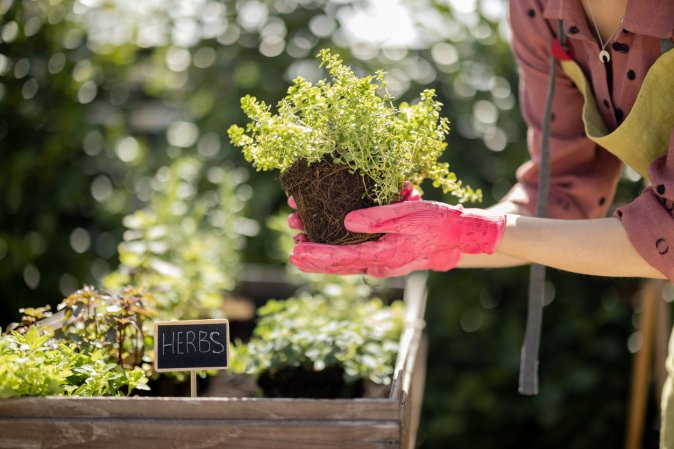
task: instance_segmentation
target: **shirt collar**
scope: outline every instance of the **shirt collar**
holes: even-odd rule
[[[625,17],[622,28],[633,33],[647,35],[659,38],[672,38],[674,34],[674,2],[670,0],[628,0],[626,8]],[[544,10],[543,16],[547,19],[557,20],[562,19],[567,33],[573,38],[594,41],[594,34],[590,28],[580,0],[548,0]],[[573,27],[577,29],[575,33],[569,31]]]

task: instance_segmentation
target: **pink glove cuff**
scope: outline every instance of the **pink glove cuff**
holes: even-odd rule
[[[464,225],[460,240],[460,248],[462,252],[469,254],[478,254],[485,253],[490,254],[494,253],[500,242],[506,226],[506,215],[490,216],[481,211],[474,213],[469,209],[465,209],[461,216],[462,219],[471,221],[469,226]]]

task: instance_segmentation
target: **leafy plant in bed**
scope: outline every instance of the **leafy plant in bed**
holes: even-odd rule
[[[147,337],[142,330],[144,320],[151,311],[146,307],[152,303],[152,296],[140,288],[126,287],[115,295],[86,286],[70,295],[59,304],[58,309],[65,312],[52,322],[55,328],[58,320],[59,328],[55,331],[47,324],[52,317],[48,308],[32,308],[23,310],[22,321],[9,327],[8,332],[0,337],[0,397],[59,395],[91,396],[129,395],[135,390],[147,390],[148,379],[143,358]]]
[[[356,397],[363,396],[365,383],[384,385],[390,384],[403,325],[403,307],[399,300],[386,307],[380,299],[359,300],[347,295],[332,296],[324,293],[310,294],[306,293],[283,301],[272,300],[258,310],[259,320],[249,343],[236,342],[232,357],[232,369],[237,372],[243,372],[257,376],[257,382],[266,397],[298,397],[321,398]]]
[[[351,233],[343,227],[343,218],[352,210],[399,201],[403,183],[407,180],[418,186],[425,179],[431,179],[434,186],[454,195],[461,201],[480,199],[481,193],[461,184],[447,163],[438,161],[446,147],[445,138],[449,130],[449,121],[440,115],[441,104],[436,100],[433,89],[424,90],[416,104],[401,103],[396,107],[386,89],[385,73],[379,69],[374,76],[358,77],[339,57],[324,49],[319,54],[321,65],[326,67],[331,79],[320,81],[314,85],[300,77],[296,78],[274,114],[265,103],[248,95],[241,99],[242,109],[251,121],[243,128],[234,124],[227,130],[232,144],[242,148],[245,158],[259,170],[280,169],[280,182],[287,193],[294,196],[309,239],[314,242],[349,244],[376,238],[370,234]]]

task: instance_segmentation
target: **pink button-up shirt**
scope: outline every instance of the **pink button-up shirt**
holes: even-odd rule
[[[532,158],[517,170],[518,182],[506,197],[534,212],[540,159],[541,133],[549,74],[549,56],[551,41],[556,36],[557,22],[561,18],[575,54],[574,59],[582,69],[593,90],[597,104],[609,131],[614,130],[631,110],[648,69],[661,54],[661,38],[674,38],[674,0],[628,0],[623,24],[616,24],[616,31],[606,48],[611,54],[611,63],[603,64],[598,57],[600,48],[593,26],[586,17],[580,0],[510,0],[510,18],[513,38],[513,48],[520,76],[520,100],[524,118],[528,126],[528,146]],[[550,195],[548,201],[548,216],[554,218],[599,218],[605,215],[614,197],[622,166],[621,161],[585,136],[582,115],[583,97],[575,85],[557,65],[552,113],[550,148],[551,170]],[[617,210],[615,216],[621,220],[633,245],[646,261],[674,282],[674,129],[667,155],[655,161],[649,168],[652,185],[628,205]]]

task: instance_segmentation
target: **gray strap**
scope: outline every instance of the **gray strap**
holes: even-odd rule
[[[660,40],[660,44],[661,52],[665,53],[670,50],[674,49],[674,39],[672,38],[664,38]]]
[[[530,273],[529,294],[526,330],[521,352],[519,387],[519,392],[524,395],[538,395],[538,360],[543,310],[543,304],[545,281],[545,266],[538,264],[531,264]],[[550,168],[549,142],[551,117],[555,83],[556,61],[552,53],[549,58],[550,63],[549,82],[542,131],[541,159],[539,166],[539,181],[536,212],[536,217],[545,217],[546,213],[549,188]],[[561,19],[558,23],[558,35],[562,46],[566,49],[566,36]]]

